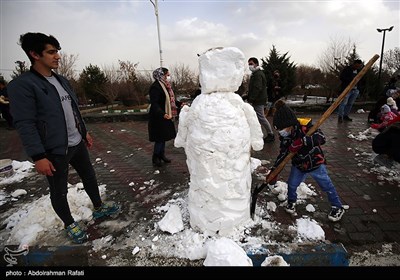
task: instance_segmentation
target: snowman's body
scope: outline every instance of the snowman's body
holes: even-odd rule
[[[250,215],[251,167],[250,168],[251,148],[260,151],[263,147],[262,131],[254,110],[250,105],[244,102],[238,94],[234,93],[240,85],[243,78],[244,66],[244,55],[237,48],[223,48],[208,51],[199,57],[200,65],[200,80],[202,92],[193,102],[191,107],[185,106],[181,112],[175,146],[184,148],[187,158],[187,163],[190,174],[190,183],[188,203],[190,218],[190,223],[193,228],[211,234],[227,235],[239,226],[249,221]]]

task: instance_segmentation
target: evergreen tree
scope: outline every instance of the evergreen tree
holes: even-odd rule
[[[91,64],[85,68],[80,75],[80,83],[85,93],[87,99],[91,99],[93,103],[102,103],[107,104],[107,100],[101,93],[107,81],[106,75],[104,74],[98,66]]]
[[[288,56],[288,52],[282,55],[279,54],[275,46],[273,45],[268,57],[262,59],[262,67],[267,79],[267,85],[271,85],[273,80],[273,71],[278,70],[280,74],[280,78],[282,83],[282,95],[287,96],[289,95],[296,84],[296,66],[294,62],[290,62],[290,56]]]
[[[11,76],[12,79],[14,79],[19,76],[23,73],[29,70],[27,66],[26,65],[25,61],[19,61],[19,60],[14,63],[17,64],[16,68]]]

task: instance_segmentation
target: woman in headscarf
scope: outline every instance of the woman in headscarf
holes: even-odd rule
[[[161,67],[153,71],[153,77],[155,80],[149,90],[150,102],[149,120],[148,124],[149,138],[150,142],[154,142],[154,149],[152,159],[153,165],[160,167],[162,166],[162,162],[169,163],[172,161],[165,156],[165,142],[174,139],[176,136],[175,126],[173,120],[177,115],[177,106],[176,108],[174,93],[171,87],[169,69]]]

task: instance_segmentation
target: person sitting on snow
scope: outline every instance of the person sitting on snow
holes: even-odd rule
[[[396,102],[392,97],[388,97],[387,99],[387,103],[386,104],[390,107],[391,111],[397,115],[399,115],[398,108]]]
[[[400,141],[400,116],[398,116],[391,121],[389,121],[387,127],[373,139],[372,144],[372,148],[374,152],[379,155],[373,160],[381,164],[390,166],[393,164],[393,160],[400,163],[400,145],[398,144]]]
[[[386,104],[384,104],[381,108],[381,112],[380,123],[375,123],[371,124],[371,128],[381,131],[387,127],[389,123],[390,122],[394,120],[398,115],[397,115],[391,111],[390,107]]]

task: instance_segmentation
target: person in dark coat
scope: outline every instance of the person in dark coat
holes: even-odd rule
[[[400,138],[400,116],[398,116],[392,120],[384,130],[373,139],[372,143],[372,147],[373,151],[379,155],[383,155],[386,156],[388,160],[393,160],[400,163],[400,144],[399,146]]]
[[[148,128],[150,142],[154,142],[154,149],[152,159],[153,165],[160,167],[162,166],[162,162],[169,163],[172,161],[165,156],[165,142],[174,139],[176,136],[176,129],[173,121],[177,114],[177,108],[174,95],[170,82],[170,74],[168,68],[161,67],[154,70],[153,74],[154,82],[150,88],[149,92],[150,100],[150,106]]]
[[[73,167],[82,181],[84,188],[94,207],[92,214],[94,219],[110,216],[118,212],[120,208],[116,203],[104,203],[101,197],[95,171],[91,162],[88,150],[93,144],[93,140],[86,127],[78,106],[78,98],[67,79],[53,71],[58,68],[61,57],[59,53],[61,46],[57,39],[51,35],[29,32],[20,36],[20,44],[32,64],[30,70],[17,77],[9,83],[8,90],[14,125],[20,137],[26,153],[34,162],[35,168],[38,174],[46,175],[49,186],[51,204],[55,212],[64,224],[65,231],[72,241],[80,244],[89,240],[86,232],[79,224],[72,215],[68,200],[69,164]]]
[[[357,83],[345,97],[341,103],[338,108],[338,122],[341,123],[344,121],[353,121],[349,116],[353,105],[359,94],[359,89]],[[357,59],[350,65],[345,67],[342,71],[340,75],[341,87],[341,92],[343,92],[346,87],[352,82],[354,78],[359,72],[363,66],[362,60]]]
[[[14,129],[13,124],[13,120],[10,111],[10,107],[8,95],[7,93],[6,82],[2,80],[0,80],[0,110],[2,117],[6,120],[8,127],[6,128],[10,130]]]

